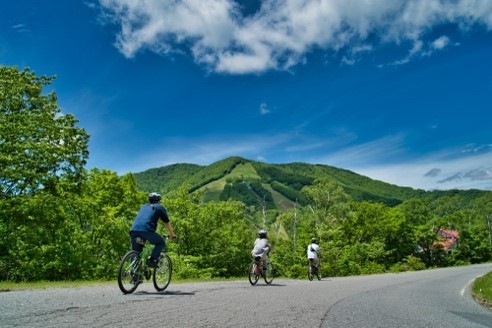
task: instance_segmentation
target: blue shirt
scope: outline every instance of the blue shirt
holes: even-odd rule
[[[157,228],[157,224],[159,219],[163,219],[163,222],[168,223],[169,219],[166,209],[162,205],[158,203],[152,204],[144,204],[140,209],[131,227],[131,231],[148,231],[155,232]]]

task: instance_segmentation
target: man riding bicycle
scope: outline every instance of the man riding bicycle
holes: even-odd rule
[[[155,246],[146,264],[154,268],[158,266],[158,259],[161,252],[165,247],[165,241],[163,237],[156,232],[157,224],[160,218],[163,222],[170,235],[170,238],[175,239],[176,237],[170,222],[166,209],[159,203],[161,199],[161,195],[157,193],[153,192],[148,195],[149,203],[143,204],[135,218],[130,231],[132,250],[136,250],[139,254],[142,252],[144,244],[141,239],[148,241]]]

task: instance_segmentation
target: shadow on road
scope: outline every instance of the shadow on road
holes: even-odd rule
[[[186,296],[195,295],[195,292],[191,292],[173,291],[166,291],[160,292],[154,291],[156,292],[141,291],[137,291],[139,292],[135,292],[134,295],[155,295],[166,296],[170,295],[177,296]]]
[[[258,284],[250,287],[257,287],[255,288],[264,287],[284,287],[287,285],[275,283],[270,283],[272,284]]]

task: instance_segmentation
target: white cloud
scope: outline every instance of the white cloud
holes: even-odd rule
[[[270,109],[269,109],[267,104],[265,103],[261,103],[260,106],[260,113],[261,115],[265,115],[270,113]]]
[[[197,63],[203,64],[213,71],[239,74],[260,72],[271,69],[287,69],[305,61],[306,54],[315,48],[331,51],[345,51],[347,55],[342,57],[345,64],[352,64],[358,59],[352,55],[360,49],[368,51],[381,42],[400,44],[410,41],[413,45],[407,58],[394,62],[399,64],[407,62],[422,46],[423,39],[433,27],[448,23],[455,24],[464,29],[476,23],[492,30],[492,1],[457,0],[453,1],[433,0],[325,0],[317,1],[295,0],[263,0],[255,15],[241,16],[240,1],[226,0],[98,0],[105,11],[105,17],[111,17],[113,22],[122,27],[115,44],[126,57],[134,57],[139,51],[148,50],[163,54],[189,50]],[[449,40],[442,36],[431,44],[434,50],[444,48]]]
[[[397,60],[390,64],[391,65],[401,65],[409,63],[411,59],[422,52],[423,44],[423,42],[419,40],[416,40],[413,45],[413,47],[409,50],[408,54],[405,58],[398,60]]]
[[[441,169],[437,168],[432,168],[431,170],[424,174],[424,177],[436,177],[441,173]]]
[[[398,135],[390,136],[364,143],[354,144],[354,140],[351,141],[352,146],[348,145],[340,145],[344,148],[339,151],[333,151],[328,154],[316,157],[312,157],[308,162],[325,164],[350,169],[356,167],[365,167],[380,163],[385,163],[393,161],[394,158],[401,158],[404,153],[403,145],[404,139],[403,133]]]
[[[18,25],[13,25],[12,28],[13,29],[17,32],[20,33],[26,33],[30,32],[30,30],[27,25],[23,24],[16,24]]]
[[[358,167],[354,165],[349,169],[372,178],[401,186],[408,186],[421,189],[428,190],[469,189],[483,189],[492,190],[492,152],[478,153],[462,153],[466,156],[453,156],[457,154],[453,152],[451,153],[443,153],[426,157],[408,160],[403,163],[387,164],[382,163],[364,167]]]
[[[448,37],[446,36],[442,36],[432,42],[432,48],[440,50],[444,48],[448,45],[450,41]]]

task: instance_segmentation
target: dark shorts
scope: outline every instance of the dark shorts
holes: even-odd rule
[[[136,238],[139,237],[150,243],[155,246],[151,256],[157,259],[161,251],[165,249],[165,240],[161,235],[156,232],[146,231],[131,231],[130,234],[132,249],[140,253],[143,249],[144,245],[137,242]]]

